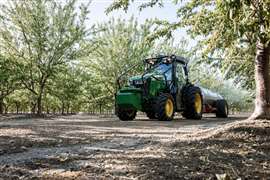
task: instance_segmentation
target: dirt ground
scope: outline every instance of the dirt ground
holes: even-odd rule
[[[15,116],[0,116],[0,179],[122,179],[229,179],[270,179],[270,122],[265,120],[253,121],[246,121],[247,115],[234,115],[227,119],[218,119],[210,115],[205,116],[202,120],[186,120],[179,117],[170,122],[164,122],[153,120],[149,120],[142,116],[133,121],[123,122],[114,117],[103,117],[83,115],[63,116],[40,118],[34,118],[23,115]]]

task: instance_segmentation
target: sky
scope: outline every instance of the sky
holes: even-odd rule
[[[87,22],[88,27],[90,27],[96,23],[102,22],[106,22],[107,21],[112,17],[116,18],[129,19],[133,16],[137,19],[139,23],[144,23],[147,19],[151,19],[158,18],[156,19],[166,20],[170,22],[176,22],[177,20],[176,11],[177,13],[177,8],[180,4],[176,5],[171,1],[173,0],[163,0],[164,6],[162,7],[154,6],[156,7],[150,7],[145,9],[141,11],[138,10],[138,6],[142,3],[145,2],[149,2],[149,0],[134,0],[134,1],[129,7],[128,11],[126,12],[122,10],[116,10],[112,12],[107,15],[105,12],[106,8],[114,1],[112,0],[92,0],[89,9],[90,10],[89,19]],[[175,39],[175,43],[179,42],[182,38],[184,38],[188,40],[188,47],[192,47],[192,46],[196,45],[197,41],[192,39],[189,37],[184,29],[177,29],[173,34],[173,38]],[[7,2],[9,0],[0,0],[0,4],[3,3],[3,4]],[[79,0],[79,2],[87,2],[90,0]]]
[[[88,23],[89,27],[96,23],[100,22],[104,22],[108,21],[111,17],[118,18],[128,19],[132,17],[133,16],[137,19],[139,23],[144,23],[146,19],[157,18],[163,20],[167,20],[170,22],[176,22],[177,20],[176,13],[177,9],[177,5],[176,5],[170,0],[164,0],[164,7],[150,7],[141,11],[138,10],[138,6],[145,0],[134,0],[134,1],[129,7],[128,11],[126,12],[122,10],[117,10],[110,13],[107,16],[105,12],[104,12],[108,6],[112,3],[112,0],[93,0],[89,8],[90,12],[89,19]],[[183,29],[178,29],[173,35],[174,38],[176,42],[184,38],[188,39],[189,43],[189,46],[192,46],[196,44],[196,41],[188,37],[186,31]]]
[[[121,10],[114,11],[107,16],[104,12],[107,7],[112,3],[112,0],[93,0],[90,6],[91,15],[93,15],[93,17],[99,17],[95,19],[92,20],[97,21],[102,21],[107,20],[111,17],[116,17],[129,18],[133,15],[138,18],[139,22],[143,22],[148,18],[157,18],[172,21],[170,22],[175,21],[177,20],[176,15],[176,7],[171,1],[167,1],[163,4],[166,5],[162,8],[156,7],[150,8],[144,9],[146,10],[140,11],[138,9],[138,5],[139,5],[144,1],[142,0],[136,0],[132,3],[127,12],[127,14],[125,11]]]

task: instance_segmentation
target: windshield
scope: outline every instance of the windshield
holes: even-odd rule
[[[164,72],[167,80],[171,80],[172,76],[172,64],[160,64],[160,65],[154,68],[153,71],[159,74],[164,74]]]

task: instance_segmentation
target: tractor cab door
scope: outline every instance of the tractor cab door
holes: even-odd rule
[[[176,66],[175,70],[176,72],[176,89],[177,87],[176,96],[176,102],[177,110],[181,110],[183,108],[182,99],[182,89],[185,84],[186,80],[185,77],[185,73],[183,65],[179,63],[177,63]]]

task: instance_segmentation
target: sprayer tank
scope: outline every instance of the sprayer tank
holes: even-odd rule
[[[220,100],[224,99],[220,94],[213,92],[205,88],[201,87],[200,88],[202,93],[203,99],[204,104],[211,104],[218,100]]]

